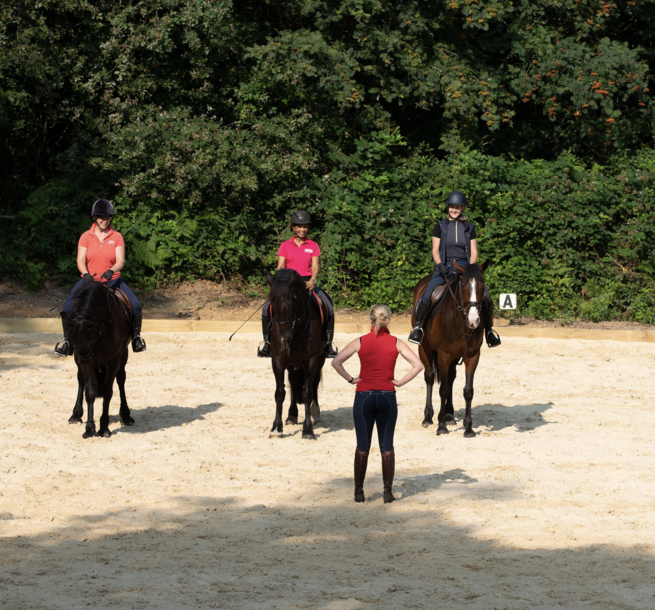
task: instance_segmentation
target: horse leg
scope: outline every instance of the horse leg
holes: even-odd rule
[[[96,377],[96,372],[95,368],[93,365],[85,367],[85,396],[87,404],[87,419],[83,438],[89,438],[96,435],[96,428],[94,420],[94,402],[98,394],[98,381]]]
[[[453,361],[450,366],[449,371],[449,382],[450,390],[446,406],[446,410],[445,419],[446,425],[456,425],[456,420],[454,417],[454,408],[452,394],[453,386],[457,373],[457,366],[456,361]]]
[[[282,415],[283,405],[286,393],[284,376],[285,370],[284,368],[274,356],[273,359],[273,370],[276,381],[275,402],[276,400],[276,413],[272,428],[269,434],[269,438],[277,438],[281,436],[283,431]]]
[[[122,359],[121,364],[117,373],[116,378],[120,396],[120,406],[119,415],[123,424],[124,425],[129,426],[134,425],[135,421],[131,416],[131,412],[127,403],[125,388],[126,374],[125,367],[128,357],[129,352],[125,349],[125,354]]]
[[[476,435],[472,428],[471,405],[474,394],[473,382],[476,369],[479,361],[480,354],[479,349],[477,353],[465,362],[465,369],[466,381],[464,391],[464,398],[466,402],[464,421],[464,437],[475,437]]]
[[[324,361],[323,355],[316,357],[310,359],[307,373],[305,377],[303,391],[303,399],[305,407],[305,417],[303,425],[302,439],[315,440],[316,438],[313,429],[311,414],[311,406],[314,399],[314,379],[318,371],[319,367]]]
[[[113,386],[119,364],[106,369],[104,379],[102,395],[103,401],[103,410],[100,419],[100,428],[97,435],[101,437],[107,438],[111,437],[111,432],[108,427],[109,423],[109,407],[111,399],[113,395]]]
[[[450,385],[450,365],[452,361],[452,355],[447,353],[438,353],[438,370],[440,385],[439,392],[441,400],[440,410],[438,416],[438,422],[437,435],[446,434],[449,432],[446,424],[447,403],[452,391]]]
[[[435,375],[435,368],[433,363],[434,355],[432,351],[427,351],[422,343],[419,347],[419,355],[424,367],[424,378],[426,385],[426,402],[424,410],[424,419],[421,425],[426,428],[433,424],[433,419],[434,413],[432,401],[433,388]]]
[[[77,397],[72,414],[68,421],[69,424],[79,423],[83,423],[83,396],[84,388],[85,384],[84,377],[80,368],[78,367],[77,375],[78,385],[78,390]]]
[[[302,391],[302,384],[299,378],[299,371],[297,371],[290,369],[288,373],[289,379],[291,404],[290,405],[287,418],[285,422],[286,424],[297,425],[298,421],[298,412],[297,401],[300,396],[300,392]]]
[[[315,376],[313,387],[313,401],[310,409],[313,425],[321,421],[321,415],[320,406],[318,402],[318,387],[320,383],[321,379],[321,374],[322,364]]]

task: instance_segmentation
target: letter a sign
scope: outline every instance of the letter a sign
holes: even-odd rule
[[[499,299],[499,308],[502,310],[506,309],[515,310],[517,307],[517,295],[508,293],[501,293]]]

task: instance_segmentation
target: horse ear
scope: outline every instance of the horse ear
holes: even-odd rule
[[[272,286],[273,282],[273,277],[270,273],[266,273],[266,279],[269,285]]]
[[[454,261],[453,260],[452,264],[455,269],[458,273],[463,274],[465,270],[465,268],[460,265]]]
[[[491,261],[487,260],[485,262],[480,265],[479,266],[481,272],[484,273],[486,269],[490,266],[490,262]]]

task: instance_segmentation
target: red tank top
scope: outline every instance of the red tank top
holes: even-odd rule
[[[388,391],[395,391],[395,386],[390,382],[394,377],[395,364],[399,353],[396,338],[390,334],[387,328],[383,328],[377,336],[372,328],[370,333],[361,337],[360,342],[359,356],[361,364],[359,376],[361,380],[357,385],[356,392],[377,390]]]

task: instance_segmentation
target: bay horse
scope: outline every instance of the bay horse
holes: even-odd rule
[[[432,395],[435,375],[440,386],[439,391],[441,402],[438,418],[437,435],[448,433],[447,425],[455,423],[452,395],[452,388],[456,375],[456,367],[463,360],[465,367],[465,385],[463,393],[465,401],[464,437],[476,437],[472,427],[471,404],[474,393],[473,384],[474,376],[480,357],[480,350],[484,336],[482,305],[484,290],[483,272],[487,266],[486,261],[483,265],[471,264],[464,268],[457,264],[453,264],[460,277],[446,286],[442,302],[429,314],[425,323],[423,339],[419,347],[419,355],[424,365],[424,377],[426,385],[426,402],[424,412],[423,428],[433,424],[433,414]],[[416,303],[426,289],[431,276],[419,280],[413,291],[414,312]],[[412,326],[416,322],[412,314]]]
[[[129,426],[134,425],[134,420],[131,416],[125,393],[125,368],[128,358],[128,348],[131,338],[131,322],[127,309],[119,300],[114,291],[102,283],[94,281],[85,284],[78,290],[73,305],[71,318],[63,314],[67,337],[74,352],[74,358],[77,365],[78,395],[69,424],[82,423],[83,411],[82,397],[84,392],[87,405],[87,420],[83,438],[89,438],[97,435],[106,438],[112,436],[109,427],[109,406],[113,393],[113,383],[116,378],[120,394],[120,417],[123,424]],[[100,396],[103,400],[103,410],[100,420],[100,429],[96,432],[94,417],[94,400]]]
[[[291,389],[291,403],[285,424],[297,424],[298,411],[296,401],[304,403],[305,411],[302,434],[302,439],[315,439],[313,423],[320,420],[320,408],[318,404],[317,391],[325,361],[324,350],[326,334],[322,320],[328,315],[324,304],[318,302],[313,293],[307,290],[303,279],[295,270],[283,269],[277,271],[274,277],[267,273],[266,278],[270,286],[269,296],[273,325],[270,339],[272,366],[276,381],[275,401],[277,412],[268,438],[279,438],[283,433],[282,412],[285,395],[285,371],[288,371],[289,381]]]

